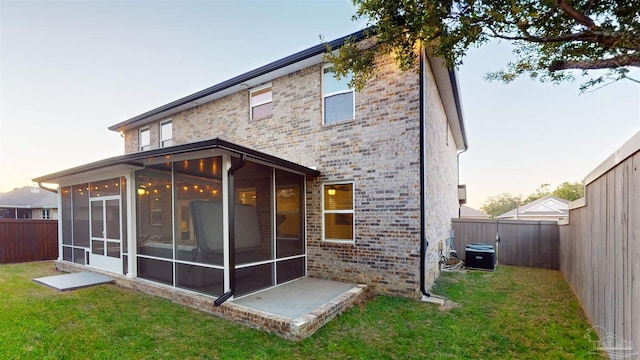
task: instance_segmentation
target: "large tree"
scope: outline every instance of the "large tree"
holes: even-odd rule
[[[554,191],[550,194],[568,200],[573,201],[583,197],[585,188],[584,181],[580,182],[564,182],[558,185]]]
[[[590,79],[583,85],[583,89],[603,82],[629,78],[629,69],[640,67],[640,0],[464,0],[460,1],[450,0],[439,1],[429,0],[352,0],[357,9],[354,19],[365,19],[372,27],[369,36],[376,36],[376,42],[367,48],[351,42],[341,48],[337,54],[329,55],[328,60],[336,64],[335,70],[338,76],[345,76],[350,72],[355,73],[351,84],[360,90],[369,77],[377,54],[393,54],[403,70],[416,69],[416,44],[427,44],[432,48],[435,55],[443,58],[450,69],[460,64],[468,48],[480,46],[494,39],[506,40],[512,43],[514,59],[497,72],[488,74],[488,78],[508,82],[524,74],[543,81],[558,82],[572,78],[575,72],[566,70],[579,70],[585,72],[603,69],[607,72],[589,73]]]
[[[507,193],[503,193],[496,196],[490,197],[487,200],[481,207],[480,209],[491,216],[493,218],[497,216],[507,212],[521,206],[522,200],[520,196],[515,196],[511,194]]]
[[[546,184],[541,184],[541,186],[533,193],[528,196],[523,202],[523,204],[526,204],[546,196],[551,195],[550,184],[548,183],[544,183]]]
[[[557,186],[552,192],[549,184],[547,183],[543,184],[531,194],[526,198],[522,201],[522,205],[526,204],[546,196],[552,195],[566,200],[573,201],[583,197],[584,195],[584,181],[580,182],[567,182],[565,181]]]
[[[483,204],[480,209],[493,217],[497,216],[521,206],[546,196],[552,195],[566,200],[573,201],[583,197],[584,195],[584,182],[563,182],[556,187],[552,192],[550,189],[550,184],[546,183],[540,185],[534,192],[524,199],[519,195],[513,195],[509,193],[503,193],[496,196],[489,197]]]

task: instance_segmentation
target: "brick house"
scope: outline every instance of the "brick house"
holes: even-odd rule
[[[375,74],[363,90],[357,93],[333,77],[330,64],[323,63],[324,45],[317,45],[109,127],[125,138],[125,154],[33,179],[37,182],[58,183],[61,208],[59,262],[70,262],[192,291],[222,299],[241,296],[305,276],[367,284],[372,291],[417,299],[427,291],[438,275],[440,250],[450,236],[451,218],[458,215],[458,153],[467,149],[455,74],[425,50],[420,52],[421,74],[400,71],[391,57],[378,58]],[[363,31],[329,42],[333,49],[340,47],[348,37],[362,39]]]

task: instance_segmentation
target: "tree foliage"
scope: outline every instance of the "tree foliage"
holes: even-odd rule
[[[524,199],[518,195],[517,196],[507,193],[503,193],[499,195],[488,198],[486,202],[482,205],[480,209],[493,217],[497,216],[514,209],[517,207],[522,206],[546,196],[554,196],[571,201],[584,197],[584,182],[562,182],[551,192],[551,185],[547,183],[542,184],[531,194]]]
[[[520,196],[515,196],[511,194],[507,193],[503,193],[496,196],[490,197],[487,200],[481,207],[480,209],[491,216],[493,218],[518,207],[521,205],[522,200]]]
[[[566,200],[573,201],[584,197],[584,182],[563,182],[562,184],[558,185],[552,193],[552,195]]]
[[[627,78],[631,68],[640,67],[640,0],[510,0],[446,0],[442,1],[422,0],[352,0],[357,9],[355,20],[364,19],[373,27],[368,36],[376,36],[376,41],[370,47],[363,47],[351,42],[340,48],[339,52],[327,55],[328,60],[338,65],[335,70],[338,75],[346,76],[349,71],[355,73],[351,84],[360,90],[371,75],[376,54],[393,54],[401,68],[417,70],[415,44],[427,44],[432,48],[435,55],[441,57],[449,68],[460,65],[468,48],[481,46],[494,39],[509,41],[514,47],[514,59],[502,69],[486,76],[490,79],[496,79],[508,82],[524,74],[545,82],[558,82],[573,78],[573,73],[565,70],[580,70],[587,75],[589,70],[606,69],[605,73],[600,72],[583,85],[583,90],[600,83]]]
[[[523,204],[526,204],[546,196],[551,195],[551,191],[550,189],[551,185],[547,183],[545,183],[540,186],[535,192],[530,195],[524,200]]]
[[[584,196],[584,182],[563,182],[556,187],[552,192],[551,185],[547,183],[541,185],[531,194],[523,200],[522,204],[526,204],[546,196],[553,196],[572,201],[576,200]]]

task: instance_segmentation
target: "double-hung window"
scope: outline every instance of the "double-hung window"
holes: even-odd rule
[[[323,185],[323,239],[327,241],[350,242],[354,242],[354,206],[353,183],[332,183]]]
[[[160,125],[160,145],[161,147],[165,147],[173,145],[172,125],[172,121],[168,121],[162,122]]]
[[[355,99],[354,91],[348,84],[352,78],[352,74],[342,78],[339,80],[334,77],[335,74],[331,65],[323,67],[322,87],[323,97],[323,118],[324,124],[328,124],[339,121],[344,120],[354,119],[355,115]]]
[[[271,84],[269,84],[250,90],[250,115],[252,120],[256,120],[266,118],[272,115],[273,111],[272,94],[272,87]]]
[[[140,151],[144,151],[149,150],[151,147],[150,141],[151,143],[150,129],[148,128],[144,128],[139,131],[139,149]]]

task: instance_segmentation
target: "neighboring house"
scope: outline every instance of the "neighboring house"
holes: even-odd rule
[[[460,218],[465,219],[488,219],[492,217],[488,214],[479,210],[470,207],[466,205],[461,205],[460,210]]]
[[[401,72],[391,56],[378,58],[375,75],[359,93],[333,77],[331,66],[322,60],[326,47],[320,44],[109,127],[125,136],[125,154],[33,179],[37,182],[58,183],[62,209],[60,259],[217,297],[240,296],[306,276],[366,284],[374,291],[418,299],[438,277],[439,243],[450,237],[451,218],[458,216],[457,154],[467,148],[455,74],[427,51],[420,51],[421,75],[411,71]],[[340,48],[348,36],[330,42],[333,49]],[[363,31],[349,36],[361,40]]]
[[[569,201],[555,196],[546,196],[495,217],[499,219],[526,220],[560,220],[568,217],[569,212],[568,207]]]
[[[38,187],[26,186],[4,193],[0,193],[0,219],[58,219],[58,196],[53,192],[42,189]]]

